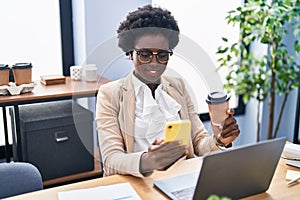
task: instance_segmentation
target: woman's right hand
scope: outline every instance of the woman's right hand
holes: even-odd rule
[[[154,170],[163,170],[171,165],[178,160],[178,159],[187,154],[187,148],[184,144],[183,146],[180,141],[176,141],[168,142],[164,143],[163,140],[157,141],[157,140],[148,148],[148,152],[146,152],[141,156],[140,167],[140,171],[143,175],[144,174],[151,172]]]

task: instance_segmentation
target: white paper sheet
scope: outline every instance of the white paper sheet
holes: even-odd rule
[[[298,160],[286,160],[286,164],[289,165],[294,166],[300,168],[300,161]]]
[[[300,172],[298,171],[291,170],[287,170],[286,176],[286,180],[291,180],[296,178],[300,176]],[[300,181],[299,179],[298,183]]]
[[[292,159],[299,159],[300,161],[300,145],[298,144],[294,144],[290,143],[292,144],[285,144],[284,150],[283,151],[283,155],[285,158]]]
[[[121,183],[119,184],[115,184],[106,186],[102,186],[91,188],[75,190],[60,192],[58,194],[59,200],[97,200],[101,199],[106,200],[142,200],[131,185],[130,183]]]

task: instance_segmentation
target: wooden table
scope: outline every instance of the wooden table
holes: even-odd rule
[[[59,84],[46,86],[41,84],[39,81],[35,81],[37,84],[32,92],[22,94],[18,95],[12,95],[0,96],[0,107],[2,107],[3,115],[4,128],[5,140],[5,145],[6,161],[10,162],[9,148],[8,133],[7,121],[6,112],[6,106],[14,106],[15,121],[17,140],[19,139],[20,133],[19,112],[18,105],[37,103],[54,101],[72,99],[84,97],[89,97],[96,96],[99,88],[103,84],[109,82],[109,80],[105,78],[101,77],[98,78],[98,81],[94,82],[76,81],[71,80],[70,77],[66,77],[66,84]],[[21,155],[20,148],[18,149],[18,154]]]
[[[22,94],[18,95],[12,95],[0,96],[0,106],[8,106],[26,104],[41,102],[54,101],[62,99],[69,99],[73,97],[82,97],[95,96],[97,93],[100,86],[105,83],[109,82],[109,80],[103,77],[98,77],[98,81],[94,82],[76,81],[71,80],[70,77],[66,77],[66,83],[64,84],[49,85],[45,86],[38,81],[35,81],[37,84],[32,92]]]
[[[78,189],[88,188],[107,185],[128,182],[131,184],[142,199],[168,199],[163,193],[153,186],[153,181],[161,179],[171,177],[175,175],[180,175],[195,172],[199,170],[202,162],[202,158],[194,158],[196,159],[184,160],[180,161],[171,167],[166,171],[157,171],[149,177],[143,178],[139,178],[131,176],[115,175],[107,177],[90,180],[48,189],[43,190],[8,198],[10,200],[58,200],[58,192],[71,190]],[[287,166],[282,158],[281,158],[279,164],[277,168],[270,187],[267,192],[245,198],[243,199],[250,200],[257,199],[261,200],[282,199],[299,199],[300,195],[300,183],[289,187],[285,178],[286,173],[287,169],[290,169],[300,171],[300,169],[295,167]]]

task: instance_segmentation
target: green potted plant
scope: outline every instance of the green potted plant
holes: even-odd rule
[[[294,56],[289,53],[284,38],[290,34],[294,34],[295,38],[300,38],[300,25],[299,21],[300,13],[300,0],[275,0],[271,1],[261,0],[249,0],[241,6],[229,12],[226,18],[229,25],[238,25],[240,29],[240,34],[238,42],[230,43],[226,37],[223,38],[224,44],[218,48],[217,54],[220,55],[219,62],[221,68],[227,68],[228,72],[224,86],[228,91],[232,90],[237,94],[243,96],[243,102],[248,102],[251,98],[255,98],[258,102],[257,125],[257,142],[260,138],[260,104],[269,97],[269,104],[268,129],[267,138],[270,139],[276,137],[287,99],[291,91],[298,86],[299,65],[296,61]],[[274,109],[277,94],[284,95],[284,99],[280,107],[280,110],[274,130]],[[254,43],[266,46],[266,54],[255,55],[255,52],[251,51],[249,46]],[[293,47],[295,53],[298,54],[300,50],[299,40],[295,40]]]

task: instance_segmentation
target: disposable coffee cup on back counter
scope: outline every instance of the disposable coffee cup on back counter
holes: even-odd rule
[[[16,64],[12,66],[12,68],[14,79],[16,85],[28,84],[32,83],[32,64],[30,63],[16,63]]]
[[[97,66],[94,64],[85,64],[83,68],[84,70],[84,77],[85,81],[89,82],[93,82],[97,81]]]
[[[7,85],[8,85],[9,81],[9,75],[10,67],[9,69],[8,65],[4,64],[0,64],[0,86]]]
[[[206,101],[208,105],[209,110],[209,114],[214,134],[218,134],[222,131],[225,119],[228,117],[227,111],[229,108],[229,103],[230,97],[226,94],[223,92],[215,91],[217,92],[212,92],[208,94]]]

